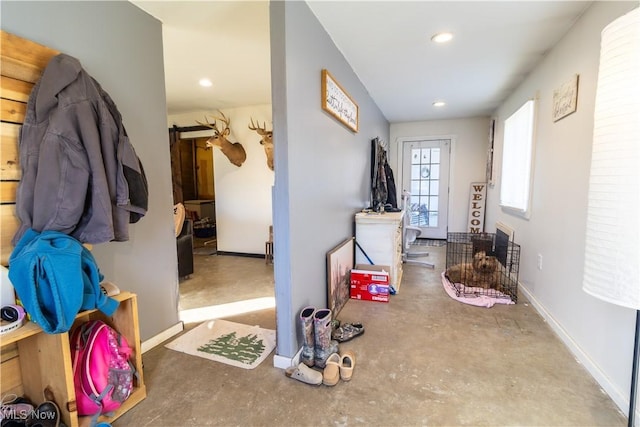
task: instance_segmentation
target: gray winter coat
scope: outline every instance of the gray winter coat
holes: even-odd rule
[[[81,66],[79,60],[61,53],[50,61],[41,78],[34,87],[29,99],[24,123],[21,130],[19,148],[22,177],[17,191],[16,210],[21,225],[13,239],[15,245],[28,228],[41,232],[48,230],[58,231],[72,236],[83,243],[98,243],[129,240],[128,223],[137,221],[146,213],[148,202],[147,182],[142,166],[124,130],[120,114],[112,100],[100,86]]]

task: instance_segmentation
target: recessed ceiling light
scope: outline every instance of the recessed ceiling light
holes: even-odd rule
[[[432,36],[431,39],[433,42],[440,43],[445,43],[451,41],[453,37],[453,34],[449,32],[441,32],[443,33],[438,33]]]
[[[211,87],[212,85],[212,84],[211,80],[207,79],[208,78],[203,78],[199,80],[199,84],[204,87]]]
[[[432,105],[435,107],[442,107],[446,105],[447,104],[443,101],[434,101]]]

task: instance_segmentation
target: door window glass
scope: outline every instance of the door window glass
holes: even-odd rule
[[[410,221],[411,225],[421,227],[438,227],[438,205],[440,164],[440,148],[413,148],[411,154],[411,213]]]

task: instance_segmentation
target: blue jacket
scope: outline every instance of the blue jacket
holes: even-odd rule
[[[103,278],[92,254],[77,240],[63,233],[52,231],[38,232],[28,229],[15,247],[9,259],[9,277],[25,309],[33,321],[39,325],[46,332],[52,334],[66,332],[70,329],[79,310],[98,309],[109,316],[113,314],[119,302],[103,294],[99,285]]]

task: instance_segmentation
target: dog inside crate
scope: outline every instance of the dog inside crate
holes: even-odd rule
[[[517,303],[517,291],[519,256],[519,246],[513,242],[509,241],[508,235],[500,230],[495,233],[448,233],[447,244],[447,255],[445,276],[455,287],[457,296],[473,296],[484,295],[496,298],[507,298]]]

